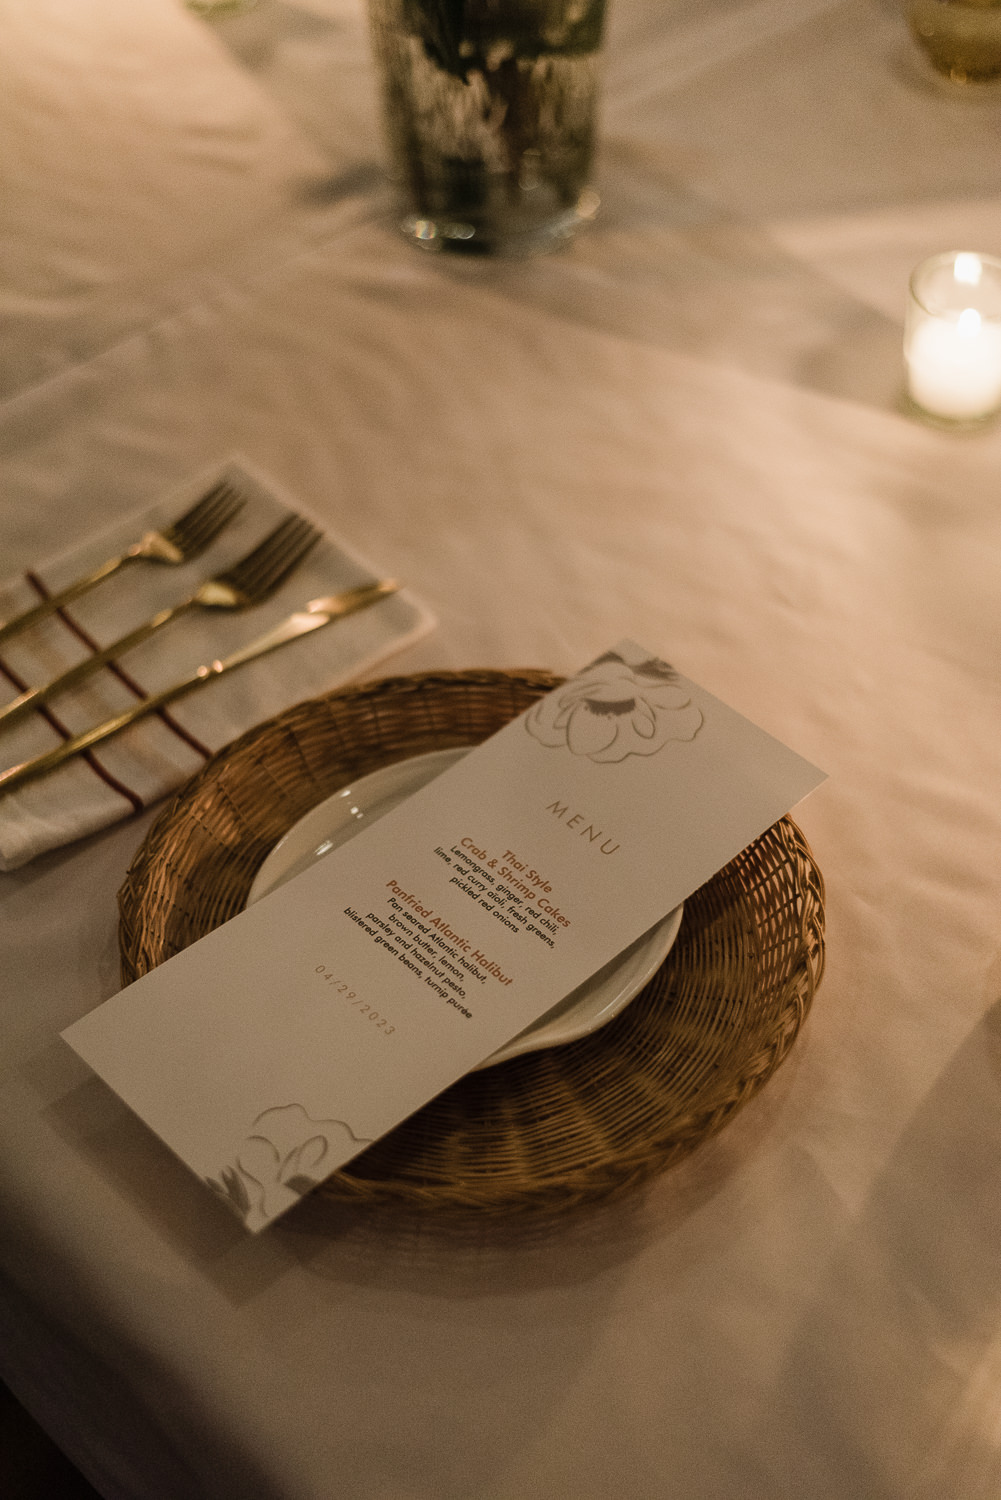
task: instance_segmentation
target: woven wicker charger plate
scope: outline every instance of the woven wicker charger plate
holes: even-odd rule
[[[543,1052],[528,1054],[463,1078],[317,1188],[312,1195],[361,1204],[489,1213],[562,1210],[620,1192],[676,1162],[720,1128],[763,1086],[790,1049],[808,1010],[823,969],[823,881],[799,829],[784,817],[686,901],[680,937],[660,971],[620,1016],[592,1036]],[[358,776],[408,756],[485,739],[562,680],[545,672],[482,670],[388,678],[303,703],[240,737],[210,761],[163,811],[135,857],[119,896],[122,974],[128,984],[242,910],[256,871],[277,840],[310,808]]]

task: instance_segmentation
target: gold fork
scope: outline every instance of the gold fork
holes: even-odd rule
[[[274,593],[320,539],[322,533],[305,519],[293,514],[280,524],[252,551],[230,568],[203,583],[192,595],[178,604],[161,611],[130,632],[42,686],[26,691],[0,709],[0,725],[8,726],[56,695],[86,680],[108,663],[144,641],[181,615],[194,608],[240,610],[257,605]]]
[[[200,555],[245,505],[245,499],[228,481],[222,480],[214,486],[186,512],[165,528],[147,532],[123,553],[107,560],[92,572],[78,579],[61,591],[0,625],[0,643],[43,619],[133,562],[145,561],[168,565],[180,565]]]
[[[0,773],[0,797],[115,736],[129,726],[145,718],[187,694],[237,668],[331,623],[372,606],[401,587],[395,580],[389,579],[348,589],[337,595],[314,600],[260,637],[224,659],[200,666],[189,676],[137,703],[120,715],[86,730],[51,750]]]

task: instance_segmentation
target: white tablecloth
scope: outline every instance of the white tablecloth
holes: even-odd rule
[[[925,78],[890,0],[611,2],[602,178],[605,218],[565,254],[522,264],[451,265],[406,246],[386,227],[373,80],[356,0],[272,0],[212,28],[170,0],[0,0],[4,246],[0,426],[4,575],[133,510],[237,450],[426,599],[441,623],[398,667],[535,665],[570,671],[621,635],[637,638],[831,773],[798,815],[828,881],[828,971],[804,1034],[773,1082],[715,1141],[620,1207],[542,1231],[318,1219],[308,1205],[252,1241],[57,1039],[60,1029],[118,989],[115,896],[149,815],[0,877],[0,1373],[109,1500],[608,1500],[799,1500],[988,1500],[1001,1488],[1001,666],[1001,433],[941,434],[898,409],[906,273],[923,254],[950,247],[1001,251],[997,95],[961,98]]]

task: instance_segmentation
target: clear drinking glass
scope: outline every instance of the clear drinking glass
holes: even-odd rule
[[[258,0],[184,0],[187,8],[200,15],[207,17],[222,17],[241,13],[257,6]]]
[[[393,172],[403,201],[403,232],[425,248],[463,253],[527,253],[556,245],[596,212],[599,200],[591,185],[605,0],[369,0],[374,49],[381,76],[385,120]]]
[[[1001,78],[1001,0],[910,0],[908,11],[910,30],[937,73],[960,85],[991,83]]]

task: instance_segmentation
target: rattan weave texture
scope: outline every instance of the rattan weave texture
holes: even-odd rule
[[[560,1211],[620,1192],[681,1159],[721,1127],[762,1087],[786,1055],[807,1014],[824,965],[823,880],[806,843],[792,819],[783,818],[687,900],[679,940],[656,976],[618,1018],[594,1035],[549,1051],[528,1054],[462,1079],[316,1189],[314,1196],[366,1205],[475,1212]],[[129,983],[241,910],[257,869],[276,841],[311,807],[356,777],[409,755],[483,740],[561,681],[547,672],[479,670],[386,678],[310,700],[247,733],[218,754],[165,808],[138,851],[119,895],[122,976]]]

